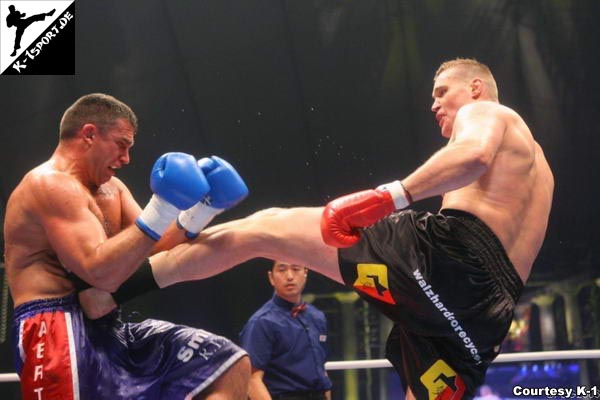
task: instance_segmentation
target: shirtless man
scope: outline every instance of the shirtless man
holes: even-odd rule
[[[229,207],[246,196],[247,189],[233,168],[218,157],[196,161],[192,156],[182,153],[166,153],[156,162],[151,174],[151,185],[154,195],[143,211],[122,181],[115,177],[117,170],[129,163],[129,150],[133,146],[138,119],[128,106],[111,96],[100,94],[91,94],[82,97],[66,110],[61,121],[59,144],[50,159],[26,174],[9,198],[4,225],[6,269],[11,294],[15,305],[13,332],[16,367],[21,379],[22,399],[31,399],[245,399],[250,370],[248,358],[243,350],[225,338],[201,330],[150,319],[139,324],[122,323],[116,313],[95,322],[84,318],[75,295],[74,278],[112,293],[128,278],[138,271],[150,271],[146,259],[153,251],[185,241],[200,229],[198,219],[208,222],[207,212],[219,213],[216,204]],[[178,218],[187,231],[175,228],[174,219]],[[213,200],[211,208],[204,204],[209,198]]]
[[[400,374],[409,399],[471,399],[483,382],[488,365],[497,356],[512,319],[514,309],[544,239],[551,207],[554,183],[552,174],[542,150],[518,113],[499,103],[496,83],[488,67],[472,59],[456,59],[441,64],[434,78],[432,111],[449,143],[403,180],[338,198],[322,208],[268,209],[246,218],[215,226],[204,231],[196,241],[153,256],[150,260],[155,281],[161,288],[180,281],[207,278],[254,257],[266,257],[306,266],[352,288],[395,322],[388,339],[386,355]],[[443,195],[441,211],[435,214],[407,210],[395,212],[418,200]]]

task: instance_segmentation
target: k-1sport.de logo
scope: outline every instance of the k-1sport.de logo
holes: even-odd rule
[[[75,73],[75,4],[74,0],[42,1],[18,0],[0,0],[0,70],[2,75],[71,75]]]

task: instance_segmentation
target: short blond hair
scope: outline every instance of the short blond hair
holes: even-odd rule
[[[472,79],[478,77],[482,79],[488,90],[489,96],[494,100],[498,101],[498,91],[496,83],[492,73],[488,66],[480,62],[473,58],[458,58],[446,61],[441,64],[437,70],[434,77],[434,82],[440,74],[447,70],[453,69],[457,68],[466,79]]]

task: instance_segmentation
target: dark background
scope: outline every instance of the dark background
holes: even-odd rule
[[[246,201],[217,219],[223,222],[271,206],[320,205],[337,196],[406,176],[445,142],[430,111],[432,78],[440,62],[456,57],[474,57],[490,66],[497,80],[502,103],[519,111],[544,149],[556,177],[555,199],[546,241],[528,283],[532,288],[579,274],[596,275],[600,259],[598,224],[600,133],[600,74],[598,66],[600,2],[594,0],[548,1],[335,0],[187,1],[146,0],[92,1],[77,0],[76,5],[76,72],[74,76],[0,76],[0,210],[23,174],[49,157],[57,143],[59,119],[66,107],[83,94],[105,91],[128,103],[141,119],[131,165],[118,173],[143,207],[149,197],[148,174],[154,160],[166,151],[185,151],[200,157],[214,153],[230,161],[242,174],[252,192]],[[138,317],[152,317],[199,326],[235,339],[247,317],[272,294],[266,278],[267,260],[256,260],[209,280],[182,284],[141,298],[125,309],[140,311]],[[313,273],[307,290],[319,293],[342,288]],[[8,345],[0,345],[0,372],[13,371]],[[417,204],[417,208],[436,210],[438,198]]]

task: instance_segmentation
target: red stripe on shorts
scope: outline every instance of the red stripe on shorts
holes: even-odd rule
[[[22,396],[23,400],[74,400],[73,389],[73,380],[71,362],[77,362],[70,359],[68,327],[64,311],[42,312],[24,320],[21,332],[20,339],[24,364],[20,375]]]

